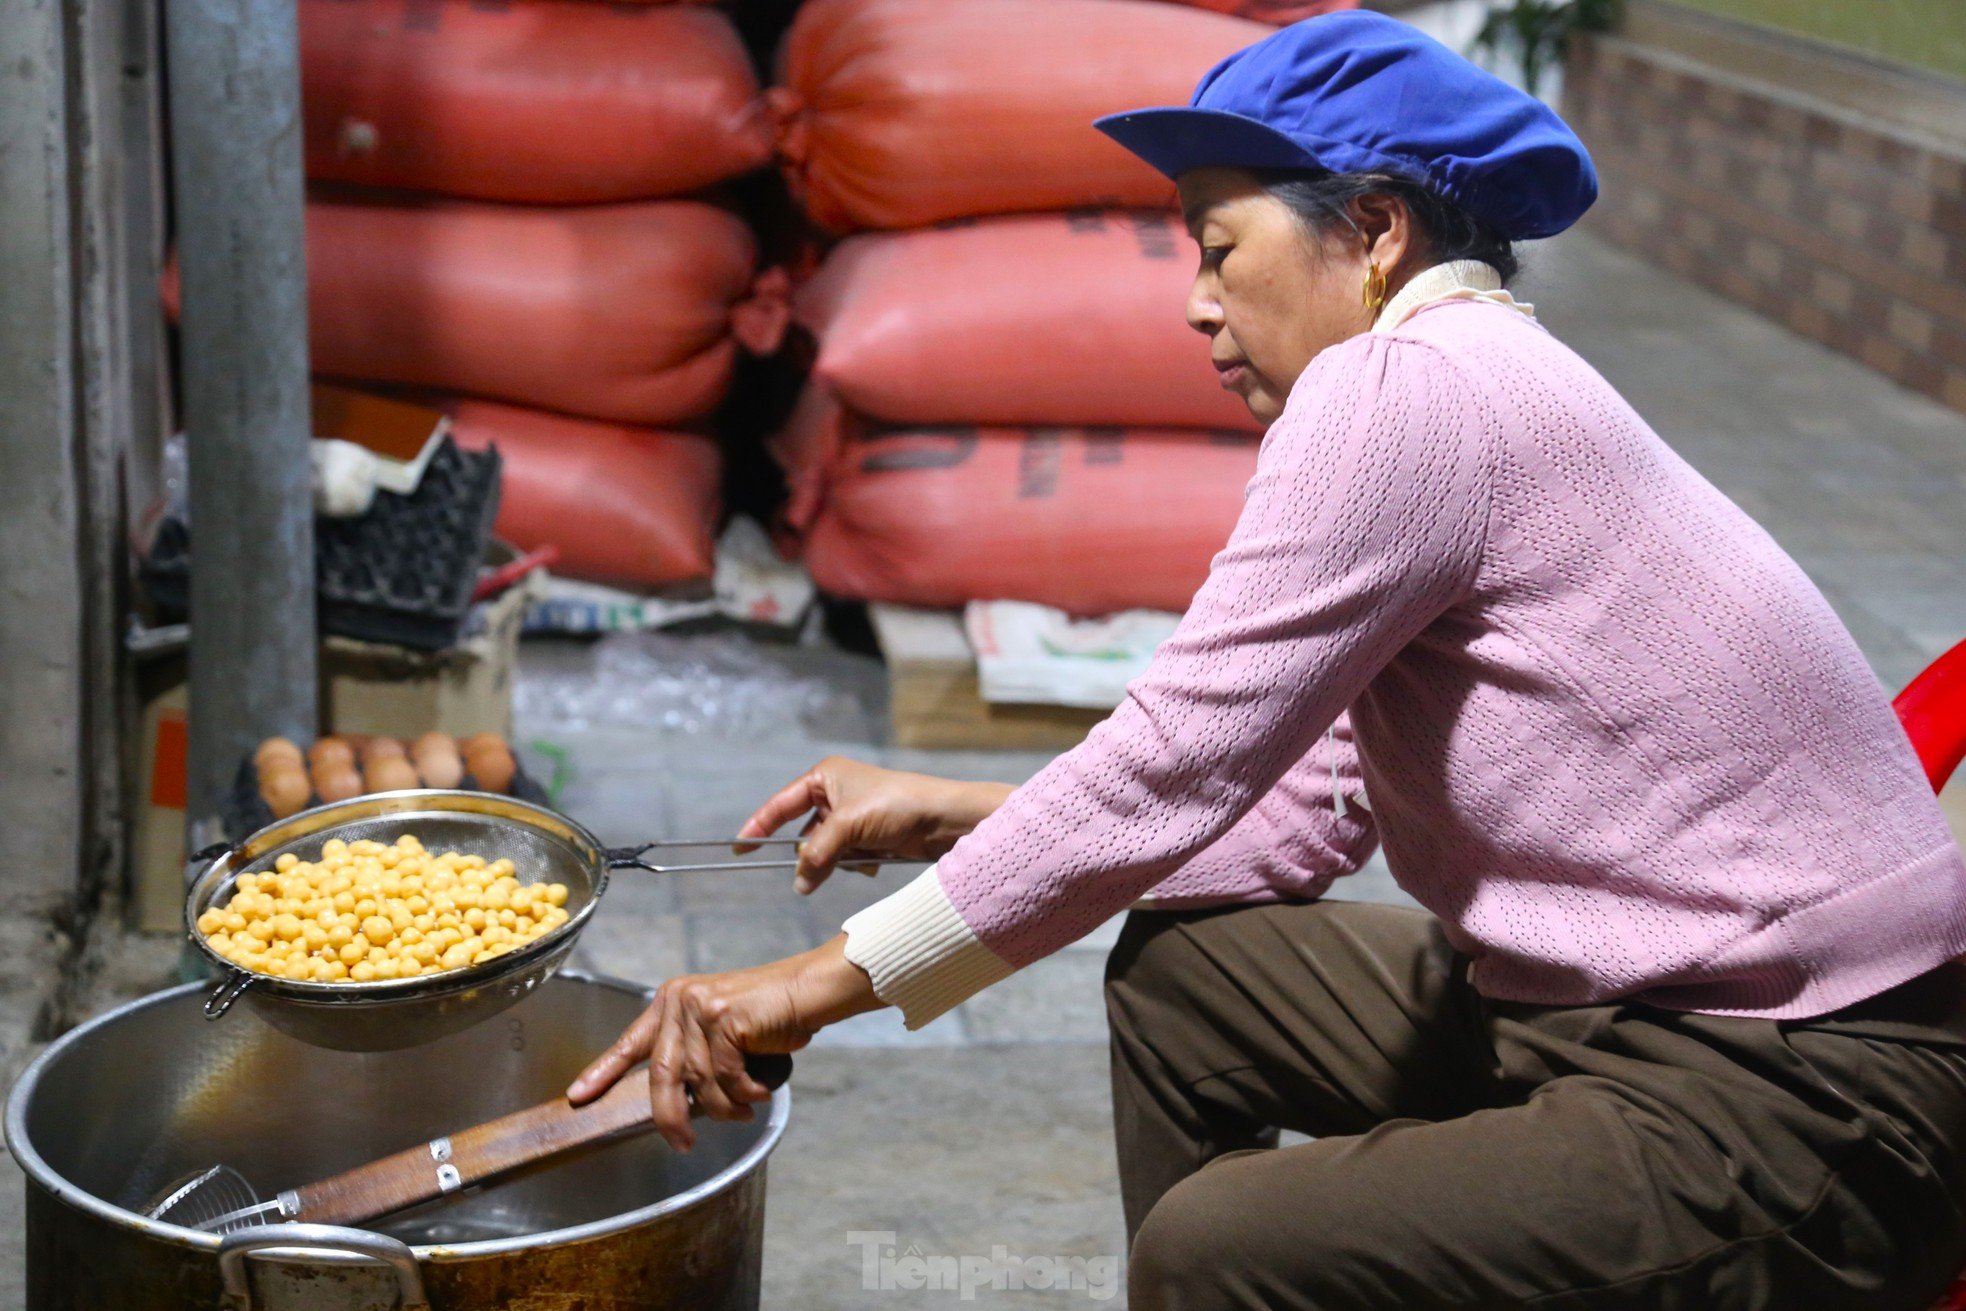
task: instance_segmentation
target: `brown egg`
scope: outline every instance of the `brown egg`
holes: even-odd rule
[[[411,758],[418,757],[439,749],[457,753],[460,745],[449,735],[438,731],[431,731],[418,736],[411,745]]]
[[[344,800],[360,795],[362,791],[362,781],[351,766],[343,765],[337,768],[316,772],[313,777],[315,790],[324,802],[332,802]]]
[[[307,759],[310,769],[316,776],[317,787],[319,780],[319,775],[323,770],[331,768],[352,769],[355,757],[354,749],[345,740],[331,736],[319,739],[307,750]]]
[[[463,764],[460,754],[452,739],[447,734],[429,733],[418,738],[414,744],[412,753],[415,766],[425,785],[434,788],[456,788],[463,778]]]
[[[396,739],[380,736],[368,738],[361,748],[359,754],[364,766],[383,760],[402,760],[407,757],[403,744]]]
[[[473,776],[480,790],[498,793],[507,792],[516,771],[516,764],[509,749],[501,739],[494,738],[491,742],[480,742],[474,750],[467,744],[464,760],[469,773]]]
[[[305,808],[312,792],[308,777],[295,758],[294,762],[276,761],[260,773],[259,784],[260,795],[276,819],[283,819]]]
[[[373,756],[365,763],[363,777],[368,793],[412,789],[418,787],[418,775],[408,761],[399,756],[393,757],[384,755],[379,757]]]
[[[482,750],[492,747],[509,750],[505,740],[501,735],[487,731],[474,734],[459,740],[458,747],[462,755],[467,758]]]
[[[254,756],[254,764],[263,774],[274,761],[289,763],[295,766],[301,765],[303,758],[300,748],[290,740],[277,736],[266,739],[257,749]]]

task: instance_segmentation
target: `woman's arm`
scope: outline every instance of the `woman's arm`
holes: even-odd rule
[[[1329,733],[1220,837],[1143,895],[1148,903],[1161,907],[1195,907],[1266,900],[1310,900],[1324,895],[1338,878],[1356,871],[1370,858],[1378,843],[1377,827],[1365,806],[1362,773],[1347,716],[1341,715]]]
[[[1013,788],[1004,784],[967,782],[889,769],[831,755],[770,797],[739,829],[736,845],[744,850],[744,839],[767,837],[789,821],[811,813],[799,848],[795,890],[805,895],[824,881],[838,864],[853,865],[852,854],[931,861],[943,855],[1005,801]]]
[[[693,1143],[689,1097],[714,1118],[749,1120],[751,1103],[769,1096],[743,1069],[743,1052],[796,1051],[822,1026],[884,1005],[865,970],[846,958],[844,933],[816,949],[751,969],[671,980],[619,1040],[588,1067],[568,1092],[575,1101],[592,1099],[642,1059],[651,1059],[650,1106],[660,1132],[679,1151]],[[1341,719],[1337,730],[1295,766],[1228,832],[1157,889],[1180,905],[1246,899],[1254,892],[1309,897],[1362,861],[1372,846],[1370,820],[1355,807],[1342,819],[1332,812],[1333,788],[1355,795],[1360,781],[1348,725]],[[858,851],[938,856],[1000,806],[1012,790],[1005,784],[967,783],[895,771],[831,756],[768,799],[740,830],[740,837],[765,837],[791,819],[813,812],[801,852],[800,891],[811,891],[846,853]]]
[[[1148,894],[1169,904],[1199,905],[1274,897],[1307,899],[1320,895],[1335,878],[1359,868],[1370,855],[1377,838],[1369,816],[1356,801],[1364,789],[1348,721],[1344,716],[1240,821]],[[834,755],[823,760],[767,799],[739,830],[738,840],[767,837],[789,822],[808,815],[793,883],[801,894],[810,893],[840,865],[874,871],[853,861],[853,853],[924,860],[938,859],[1004,803],[1015,789],[1009,784],[963,781],[893,770]]]
[[[1396,653],[1471,590],[1486,539],[1492,440],[1483,393],[1424,343],[1370,334],[1325,351],[1299,381],[1285,412],[1266,437],[1242,516],[1185,618],[1112,717],[1018,791],[920,880],[847,921],[847,958],[867,969],[879,996],[901,1006],[915,1028],[989,983],[1081,936],[1220,839],[1283,777]]]
[[[822,1026],[883,1006],[864,972],[845,960],[843,934],[811,950],[763,965],[711,975],[680,976],[663,983],[652,1003],[608,1050],[592,1061],[567,1090],[576,1105],[593,1099],[643,1059],[649,1062],[651,1115],[657,1130],[676,1151],[688,1151],[694,1142],[690,1103],[714,1119],[744,1121],[755,1118],[750,1104],[770,1099],[771,1092],[745,1072],[744,1053],[786,1053],[802,1049]]]

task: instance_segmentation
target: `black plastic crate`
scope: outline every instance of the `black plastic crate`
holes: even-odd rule
[[[418,487],[408,495],[379,490],[368,513],[354,518],[317,518],[315,526],[320,629],[324,633],[427,650],[447,649],[459,641],[498,507],[501,461],[497,451],[467,452],[446,437],[433,454]],[[146,590],[159,606],[182,615],[188,608],[191,535],[182,519],[168,518],[161,523],[141,572]]]

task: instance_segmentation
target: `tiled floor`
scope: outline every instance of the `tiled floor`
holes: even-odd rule
[[[856,1233],[893,1232],[897,1250],[988,1259],[999,1245],[1011,1256],[1117,1257],[1122,1243],[1109,1126],[1099,975],[1112,925],[911,1034],[886,1012],[830,1029],[798,1060],[793,1125],[771,1166],[765,1306],[788,1311],[955,1304],[958,1293],[870,1290]],[[1531,252],[1521,289],[1550,328],[1593,361],[1673,445],[1760,520],[1818,581],[1892,691],[1966,631],[1966,421],[1833,354],[1580,234]],[[874,662],[829,651],[764,651],[725,639],[694,639],[611,656],[618,696],[599,696],[598,649],[544,644],[527,648],[521,739],[541,776],[565,762],[561,804],[611,842],[728,834],[771,791],[830,751],[945,775],[1020,781],[1045,763],[1043,755],[898,751],[881,745],[881,674]],[[580,950],[588,967],[645,981],[767,960],[824,940],[851,911],[905,882],[915,869],[892,866],[873,879],[843,872],[809,898],[796,897],[785,874],[618,875]],[[979,1289],[975,1302],[1004,1308],[1121,1303],[1096,1284],[1075,1291]],[[100,996],[104,1006],[151,979],[171,956],[167,945],[132,943]],[[1401,900],[1381,862],[1340,886],[1340,896]],[[0,1303],[18,1299],[18,1243],[0,1256]],[[19,1190],[0,1191],[0,1225],[10,1218]]]

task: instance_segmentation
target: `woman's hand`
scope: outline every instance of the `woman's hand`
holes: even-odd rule
[[[937,859],[999,806],[1012,790],[1008,785],[963,782],[891,770],[835,756],[827,758],[766,801],[739,830],[738,839],[766,837],[788,821],[812,811],[799,854],[794,886],[803,895],[822,883],[839,863],[852,864],[852,854],[919,860]]]
[[[675,1151],[688,1151],[694,1143],[690,1101],[715,1120],[749,1121],[755,1117],[750,1103],[768,1100],[772,1092],[745,1072],[744,1053],[788,1053],[804,1047],[822,1026],[882,1006],[865,972],[844,958],[845,934],[815,949],[768,964],[719,974],[680,976],[663,984],[651,1005],[608,1050],[590,1064],[567,1090],[575,1105],[594,1099],[645,1057],[649,1064],[651,1114],[657,1130]]]

